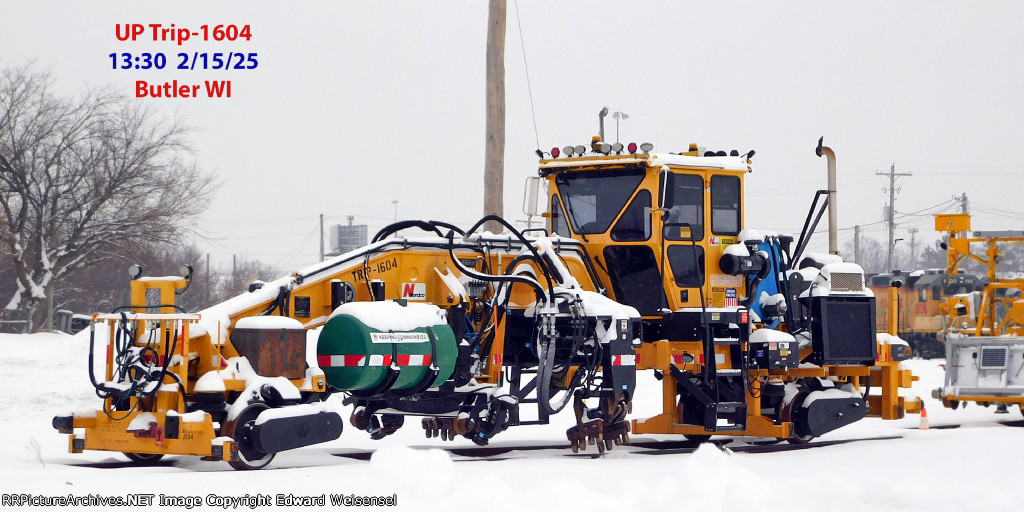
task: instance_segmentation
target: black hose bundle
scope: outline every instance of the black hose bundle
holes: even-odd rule
[[[136,333],[128,327],[129,323],[126,312],[121,311],[121,319],[115,327],[114,346],[112,362],[117,365],[112,374],[113,382],[100,382],[96,379],[94,369],[95,331],[95,323],[90,326],[90,342],[88,360],[88,371],[90,380],[97,396],[105,401],[104,412],[112,419],[125,419],[146,398],[152,397],[159,389],[168,373],[167,369],[178,342],[178,332],[167,332],[162,357],[153,346],[152,335],[157,331],[150,331],[150,338],[144,346],[138,347]],[[133,395],[138,398],[135,406],[129,407],[125,404]],[[119,409],[125,412],[125,416],[118,418],[112,417],[112,412]],[[154,363],[144,361],[147,357],[160,367],[158,372],[153,372]],[[179,391],[183,391],[183,384],[172,374],[179,383]],[[108,411],[106,401],[111,398],[111,407]],[[112,383],[125,383],[125,386],[111,386]],[[149,369],[142,366],[148,365]]]

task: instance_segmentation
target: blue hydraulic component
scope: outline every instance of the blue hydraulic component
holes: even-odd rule
[[[751,295],[753,299],[749,309],[765,322],[765,327],[776,328],[780,322],[779,318],[766,319],[760,301],[762,292],[770,296],[780,293],[787,297],[785,288],[786,283],[782,276],[784,265],[782,258],[783,254],[779,240],[771,236],[767,241],[760,242],[756,247],[756,251],[762,251],[768,254],[770,271],[766,277],[761,280]],[[746,275],[748,288],[757,277],[753,275]]]

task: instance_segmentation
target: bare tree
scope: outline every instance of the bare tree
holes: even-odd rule
[[[249,260],[244,257],[237,257],[230,272],[226,269],[220,272],[222,279],[214,291],[215,297],[215,302],[223,301],[241,294],[247,292],[250,284],[256,281],[267,281],[280,277],[279,273],[261,263],[257,260]]]
[[[178,239],[187,221],[202,211],[214,186],[210,175],[200,171],[191,159],[185,137],[187,128],[176,121],[160,122],[151,111],[125,99],[99,89],[88,90],[79,98],[67,99],[50,92],[50,76],[27,67],[0,70],[0,259],[12,262],[15,284],[5,308],[32,311],[33,326],[40,326],[44,302],[52,296],[55,282],[113,253],[125,253],[150,242],[169,242]]]
[[[885,243],[874,238],[865,236],[861,238],[859,253],[859,263],[866,272],[871,273],[875,273],[890,272],[895,269],[906,271],[917,270],[907,268],[911,260],[907,251],[898,246],[893,253],[893,263],[894,269],[886,269],[887,254]],[[853,242],[846,243],[844,254],[853,254]]]

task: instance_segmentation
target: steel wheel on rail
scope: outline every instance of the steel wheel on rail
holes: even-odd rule
[[[253,403],[245,408],[237,417],[225,423],[221,430],[221,435],[230,437],[236,442],[238,459],[229,461],[230,466],[237,470],[254,470],[263,468],[273,460],[275,453],[264,453],[254,448],[248,435],[252,425],[261,412],[270,408],[264,403]]]
[[[145,464],[152,463],[159,461],[165,454],[154,454],[142,453],[126,452],[122,452],[127,458],[133,462],[141,464]]]

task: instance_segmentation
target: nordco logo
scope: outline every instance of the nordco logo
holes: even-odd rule
[[[426,300],[426,283],[402,283],[402,298],[413,300]]]

